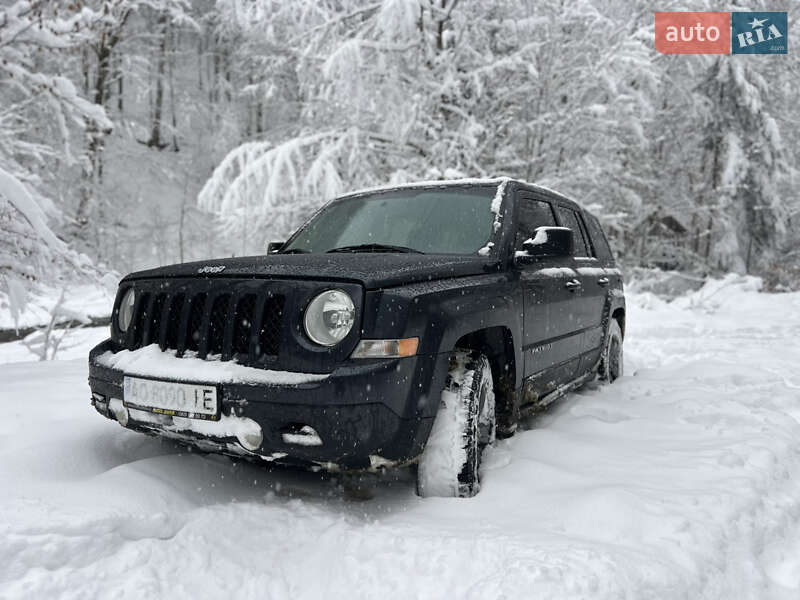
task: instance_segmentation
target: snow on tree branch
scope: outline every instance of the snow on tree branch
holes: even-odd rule
[[[4,199],[23,216],[37,237],[53,251],[60,252],[66,251],[66,245],[63,241],[59,240],[46,224],[46,219],[44,214],[25,187],[17,178],[0,168],[0,196]]]
[[[242,218],[260,217],[270,220],[278,231],[288,233],[298,215],[308,211],[310,207],[333,198],[343,190],[338,164],[347,159],[348,141],[353,137],[346,132],[330,131],[295,138],[274,147],[268,142],[245,144],[231,151],[219,165],[198,196],[199,205],[202,209],[217,213],[223,224],[234,229]]]

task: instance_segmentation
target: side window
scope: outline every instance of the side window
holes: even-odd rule
[[[515,250],[519,251],[523,249],[523,242],[535,235],[535,229],[544,226],[557,226],[551,205],[547,202],[523,197],[518,201],[518,224],[515,242]]]
[[[613,255],[598,219],[592,215],[587,213],[585,216],[585,221],[589,231],[595,251],[599,260],[603,263],[614,263]]]
[[[586,240],[584,231],[577,214],[574,210],[556,205],[556,211],[562,226],[570,228],[573,232],[574,242],[574,256],[579,257],[583,257],[592,256],[592,254]]]
[[[593,257],[597,256],[596,248],[590,235],[589,234],[585,220],[585,218],[581,212],[576,213],[581,229],[584,241],[586,245],[587,252],[586,256]]]

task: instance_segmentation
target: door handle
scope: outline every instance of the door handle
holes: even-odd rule
[[[605,287],[606,286],[610,283],[610,281],[608,277],[602,277],[597,280],[597,283],[601,286]]]
[[[581,284],[579,280],[575,279],[568,281],[565,283],[565,287],[571,291],[574,291],[581,287]]]

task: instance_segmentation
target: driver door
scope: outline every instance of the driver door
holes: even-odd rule
[[[537,397],[543,396],[562,384],[572,380],[577,369],[580,353],[576,347],[580,337],[576,307],[576,296],[571,285],[577,276],[573,257],[543,256],[528,264],[517,263],[524,299],[523,339],[524,371],[527,389],[534,391]],[[522,244],[525,240],[534,236],[536,227],[557,226],[552,203],[531,193],[521,192],[517,203],[517,230],[515,238],[515,252],[523,252]]]

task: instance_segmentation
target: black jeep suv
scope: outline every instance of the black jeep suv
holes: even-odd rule
[[[498,436],[511,436],[522,413],[538,409],[594,377],[610,382],[621,375],[625,309],[621,278],[598,220],[571,200],[546,188],[508,179],[424,183],[364,191],[338,198],[322,208],[285,243],[271,244],[267,255],[170,266],[131,274],[121,281],[114,306],[110,338],[90,351],[90,382],[95,410],[130,429],[170,437],[208,451],[335,471],[373,470],[416,463],[420,495],[471,496],[479,490],[480,452]]]

